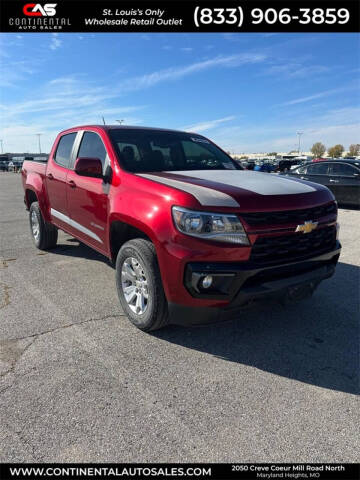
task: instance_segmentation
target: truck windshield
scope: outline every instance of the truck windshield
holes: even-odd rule
[[[154,130],[130,129],[109,129],[109,135],[117,153],[120,165],[127,171],[134,172],[173,171],[196,170],[206,170],[243,169],[225,153],[204,137],[196,134],[190,134],[179,132],[158,131]]]

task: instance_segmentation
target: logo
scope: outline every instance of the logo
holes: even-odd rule
[[[10,17],[8,20],[11,31],[58,31],[66,29],[71,25],[70,18],[59,16],[59,11],[61,8],[58,3],[26,3],[22,8],[23,15],[16,17]],[[19,9],[21,12],[21,7]]]
[[[318,222],[306,221],[302,225],[298,225],[295,231],[296,232],[310,233],[312,231],[317,228]]]
[[[43,5],[39,4],[31,3],[27,3],[23,8],[23,12],[26,16],[35,17],[53,16],[56,15],[56,8],[54,8],[58,5],[54,3],[48,3]]]

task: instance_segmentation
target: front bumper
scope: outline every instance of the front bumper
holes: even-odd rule
[[[337,241],[335,249],[331,251],[306,260],[274,266],[259,268],[249,262],[227,263],[188,263],[185,275],[184,282],[188,291],[193,297],[212,300],[224,301],[228,304],[222,308],[214,307],[192,307],[169,303],[170,321],[177,324],[195,324],[210,323],[234,317],[243,308],[265,300],[273,299],[285,302],[292,300],[299,300],[311,295],[321,281],[332,276],[334,272],[341,250],[341,244]],[[212,275],[216,278],[224,279],[222,291],[218,289],[211,291],[202,290],[198,288],[197,279],[207,275]]]

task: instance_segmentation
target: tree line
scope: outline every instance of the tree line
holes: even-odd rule
[[[332,158],[338,158],[343,156],[345,149],[343,145],[339,144],[333,146],[327,149],[324,144],[320,142],[317,142],[312,145],[311,151],[315,158],[319,158],[323,156],[327,150],[328,156]],[[360,155],[360,144],[351,144],[348,151],[347,156],[351,157],[355,157]],[[278,152],[270,152],[266,154],[269,156],[276,156]],[[297,150],[293,150],[288,154],[297,153],[299,152]]]
[[[343,145],[337,144],[327,149],[328,156],[334,158],[338,158],[343,156],[345,149]],[[313,143],[311,150],[312,154],[316,157],[322,157],[326,151],[326,148],[324,144],[320,142]],[[360,144],[351,144],[347,155],[351,157],[360,155]]]

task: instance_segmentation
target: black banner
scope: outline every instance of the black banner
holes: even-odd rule
[[[4,464],[0,465],[0,479],[5,480],[17,478],[21,479],[50,478],[85,479],[124,478],[138,479],[155,478],[172,480],[183,477],[200,479],[219,480],[244,479],[318,479],[322,480],[329,479],[355,480],[359,478],[359,465],[353,464],[320,464],[298,463],[294,464],[288,463],[284,464],[268,463],[255,464],[245,463],[221,464],[207,464],[200,463],[196,464]]]
[[[216,0],[170,1],[166,2],[146,1],[115,1],[99,0],[95,1],[79,0],[48,0],[55,3],[30,1],[5,0],[1,1],[1,31],[6,32],[156,32],[355,32],[359,31],[359,0],[319,0],[315,1],[283,0],[272,1],[266,0],[244,0],[232,1]]]

